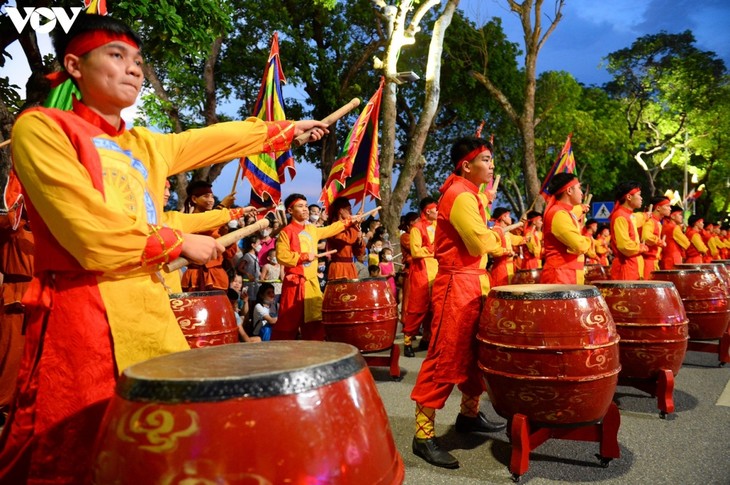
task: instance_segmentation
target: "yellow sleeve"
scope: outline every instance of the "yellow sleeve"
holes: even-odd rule
[[[317,229],[314,231],[318,241],[330,237],[339,233],[345,230],[345,225],[343,221],[337,221],[327,226],[318,227],[313,225],[312,228]],[[311,233],[310,227],[307,227],[307,230]]]
[[[618,216],[614,222],[612,230],[612,236],[615,238],[616,246],[621,253],[627,256],[633,256],[640,253],[640,244],[629,237],[629,227],[627,219]]]
[[[415,259],[420,259],[434,256],[433,253],[423,246],[423,241],[421,231],[417,228],[412,228],[410,232],[410,246],[411,256]]]
[[[692,237],[690,241],[700,253],[704,254],[707,253],[708,249],[706,245],[704,243],[700,234],[696,232]]]
[[[568,247],[568,252],[572,254],[585,254],[590,248],[590,238],[582,235],[572,219],[571,214],[564,210],[558,210],[553,217],[551,231],[559,241]]]
[[[644,224],[642,230],[642,241],[649,246],[655,246],[659,244],[661,240],[659,235],[654,234],[654,228],[657,223],[653,218],[647,220]]]
[[[522,236],[517,235],[509,233],[506,235],[510,240],[510,242],[513,248],[521,245],[525,244],[525,238]]]
[[[214,230],[231,221],[230,212],[228,209],[217,209],[201,213],[188,214],[177,211],[168,211],[163,213],[162,218],[162,223],[170,227],[180,230],[185,233],[200,233]]]
[[[300,257],[300,253],[292,251],[290,240],[288,234],[282,231],[278,234],[276,245],[276,253],[277,259],[283,266],[291,268],[298,265]]]
[[[501,242],[499,236],[493,231],[488,228],[480,216],[477,202],[475,198],[472,194],[462,193],[455,198],[454,203],[451,209],[449,218],[451,223],[462,239],[470,255],[475,256],[479,256],[487,253],[498,256],[504,254],[504,250],[501,246]]]
[[[151,149],[156,152],[167,162],[169,175],[175,174],[252,154],[258,154],[264,151],[266,145],[275,141],[270,136],[270,129],[271,125],[257,118],[252,117],[244,121],[224,122],[202,128],[188,130],[182,133],[172,134],[155,133],[143,128],[134,128],[149,138],[154,145]],[[291,129],[293,135],[293,123],[290,123]]]
[[[642,229],[644,226],[651,218],[646,216],[648,215],[644,212],[636,212],[632,214],[634,218],[634,222],[637,229]]]
[[[681,247],[686,250],[691,244],[689,240],[686,236],[681,230],[680,226],[675,226],[672,236],[676,243]]]
[[[719,257],[719,253],[720,243],[719,239],[715,237],[711,237],[708,242],[708,248],[713,258],[718,259]]]
[[[78,262],[86,270],[107,272],[116,270],[124,271],[141,266],[143,252],[150,234],[150,225],[144,219],[131,216],[120,204],[107,203],[101,193],[93,187],[89,173],[79,161],[77,154],[66,135],[55,122],[41,112],[31,112],[19,117],[13,129],[12,155],[16,171],[35,208],[42,218],[55,238]]]

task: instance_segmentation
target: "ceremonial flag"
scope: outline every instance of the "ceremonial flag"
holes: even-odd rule
[[[548,173],[540,189],[540,194],[546,199],[551,195],[547,193],[546,189],[554,175],[558,173],[575,173],[575,161],[572,150],[571,143],[572,133],[567,136],[565,144],[556,161]]]
[[[289,173],[290,179],[294,178],[296,171],[291,150],[280,152],[263,153],[240,160],[244,175],[252,185],[252,199],[254,194],[260,199],[267,199],[267,195],[277,205],[281,198],[281,185],[285,179],[285,172]],[[274,33],[267,65],[263,76],[262,83],[252,115],[266,121],[282,121],[286,119],[281,88],[281,83],[286,82],[280,62],[279,56],[278,33]]]
[[[327,210],[336,197],[344,196],[356,202],[362,202],[367,194],[374,198],[380,199],[378,135],[378,127],[380,104],[384,82],[381,77],[380,87],[363,109],[350,132],[339,156],[333,165],[328,178],[324,186],[320,199]]]

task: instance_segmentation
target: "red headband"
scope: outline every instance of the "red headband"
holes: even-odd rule
[[[472,160],[485,151],[489,151],[488,147],[484,145],[478,147],[471,151],[460,160],[457,163],[455,167],[455,171],[457,171],[461,168],[463,164]]]
[[[634,188],[622,196],[621,197],[622,200],[626,198],[631,195],[633,195],[641,191],[641,189],[639,188]]]
[[[659,206],[669,205],[670,203],[671,202],[667,199],[664,199],[657,203],[656,203],[655,207],[661,207]]]
[[[578,178],[574,178],[569,182],[558,190],[555,194],[551,194],[557,197],[560,193],[561,194],[566,191],[570,188],[579,184],[580,183]]]
[[[422,212],[426,213],[425,212],[432,209],[436,209],[437,208],[437,204],[435,203],[431,203],[424,207],[424,208]]]
[[[132,38],[125,34],[116,33],[103,30],[92,30],[80,34],[72,39],[67,46],[64,54],[72,54],[80,57],[92,50],[112,42],[117,41],[127,44],[135,49],[139,50],[139,46]]]
[[[299,201],[305,201],[306,203],[306,199],[299,198],[295,198],[287,207],[287,209],[291,209],[293,205]]]

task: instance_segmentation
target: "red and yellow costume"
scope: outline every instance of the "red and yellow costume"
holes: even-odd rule
[[[433,438],[433,409],[442,409],[455,384],[463,393],[462,404],[466,401],[477,405],[470,415],[476,415],[480,396],[484,389],[483,379],[477,363],[477,342],[476,337],[481,310],[490,287],[486,271],[487,253],[499,253],[501,248],[498,236],[486,226],[486,196],[478,191],[478,187],[464,178],[456,175],[451,175],[442,188],[442,197],[439,203],[435,248],[439,266],[433,287],[433,304],[432,339],[428,353],[421,367],[411,397],[418,405],[416,438]]]
[[[673,269],[676,264],[682,263],[683,259],[683,252],[689,247],[690,242],[677,224],[669,218],[666,217],[662,225],[662,230],[661,234],[665,241],[666,245],[661,255],[660,268],[664,270]]]
[[[360,258],[365,255],[365,246],[359,229],[353,226],[348,228],[342,232],[329,237],[327,240],[327,250],[337,250],[330,258],[330,261],[327,280],[342,279],[358,279],[358,273],[357,268],[354,263],[353,258]]]
[[[303,340],[324,340],[324,330],[322,324],[322,308],[323,296],[317,276],[317,260],[309,261],[307,256],[317,253],[317,246],[320,239],[328,238],[344,230],[346,226],[342,220],[320,228],[312,224],[303,224],[294,220],[279,233],[276,245],[277,260],[285,268],[285,276],[282,284],[279,317],[272,333],[272,340],[295,340],[300,329]]]
[[[598,236],[598,237],[594,239],[594,246],[598,264],[605,266],[609,266],[609,261],[608,257],[609,253],[609,239],[602,236]]]
[[[543,235],[542,231],[538,231],[535,226],[530,225],[525,232],[525,245],[527,250],[523,252],[523,256],[522,269],[536,269],[542,267]]]
[[[227,248],[220,256],[202,265],[191,263],[182,275],[181,284],[183,291],[187,292],[221,290],[227,290],[229,285],[229,280],[227,272],[223,267],[223,261],[227,259],[232,259],[237,253],[237,245],[233,244]],[[228,226],[224,224],[215,229],[199,233],[217,239],[228,232]]]
[[[631,210],[621,205],[617,205],[611,216],[610,228],[611,234],[611,246],[614,256],[610,272],[611,278],[615,280],[637,280],[642,278],[644,273],[644,263],[641,254],[644,248],[640,241],[640,234],[634,222],[634,218]]]
[[[689,227],[686,232],[685,235],[691,244],[686,249],[686,254],[685,263],[703,263],[703,256],[708,252],[708,248],[705,244],[699,231],[692,227]]]
[[[422,212],[421,218],[411,227],[409,240],[411,261],[409,272],[409,291],[403,327],[403,335],[407,338],[406,345],[410,345],[410,339],[418,334],[419,328],[423,327],[423,341],[429,342],[431,334],[430,328],[432,313],[431,303],[432,299],[432,288],[438,269],[438,263],[434,255],[434,246],[436,227],[436,221],[429,221]]]
[[[643,255],[644,264],[643,279],[650,280],[652,271],[658,270],[664,243],[662,241],[662,227],[660,219],[653,213],[646,221],[642,229],[642,240],[648,249]]]
[[[722,247],[722,243],[718,235],[713,233],[710,233],[707,243],[708,250],[708,254],[706,256],[705,262],[709,263],[713,261],[722,259],[721,256],[720,251]]]
[[[13,220],[22,209],[18,210],[11,208],[7,216],[0,216],[0,272],[3,276],[2,289],[2,300],[0,310],[0,408],[5,409],[11,402],[14,391],[24,346],[23,324],[24,316],[24,308],[21,302],[32,278],[34,263],[34,238],[27,220],[20,218],[16,228]]]
[[[503,255],[494,257],[493,265],[490,271],[491,279],[491,286],[495,286],[508,285],[515,273],[514,257],[512,255],[514,247],[522,244],[524,240],[521,236],[517,236],[510,233],[505,233],[498,223],[493,230],[499,236],[502,249]]]
[[[541,277],[541,283],[547,284],[551,283],[564,284],[584,284],[584,267],[585,255],[591,247],[590,238],[582,235],[579,221],[573,206],[564,202],[556,201],[546,208],[544,219],[544,246],[545,260]]]
[[[167,176],[254,153],[283,149],[291,143],[294,131],[293,122],[266,123],[254,118],[171,135],[156,133],[144,128],[116,129],[83,104],[75,103],[72,111],[39,108],[26,111],[18,119],[12,132],[14,165],[24,189],[36,243],[35,276],[24,299],[26,307],[26,342],[13,409],[0,442],[0,481],[11,483],[65,481],[79,484],[91,468],[91,449],[101,418],[121,370],[152,357],[189,348],[169,306],[168,295],[157,275],[161,265],[181,254],[181,232],[161,225],[163,192]]]

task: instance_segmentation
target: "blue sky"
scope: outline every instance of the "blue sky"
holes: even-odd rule
[[[561,70],[569,72],[585,85],[601,85],[610,79],[602,65],[603,59],[608,53],[628,46],[640,36],[666,31],[670,33],[678,33],[688,29],[693,31],[700,49],[714,51],[730,67],[730,0],[567,0],[563,12],[563,18],[545,45],[538,58],[538,71]],[[459,8],[479,26],[493,17],[501,17],[508,38],[522,46],[522,30],[516,15],[508,11],[505,0],[461,0]],[[299,163],[297,167],[297,175],[293,183],[288,181],[283,187],[284,196],[296,189],[314,202],[320,195],[320,172],[310,163]],[[19,46],[16,42],[11,48],[15,59],[23,59],[23,62],[10,62],[2,69],[13,74],[16,84],[24,85],[29,73]],[[230,191],[236,170],[235,163],[229,163],[214,185],[215,194],[222,197]],[[238,182],[237,203],[244,205],[248,203],[250,187],[247,181]],[[305,95],[292,88],[285,95],[305,99]],[[550,14],[555,0],[545,0],[544,13]],[[50,52],[50,42],[41,40],[43,52]],[[131,120],[134,114],[131,109],[125,119]],[[285,71],[287,59],[282,59]]]

